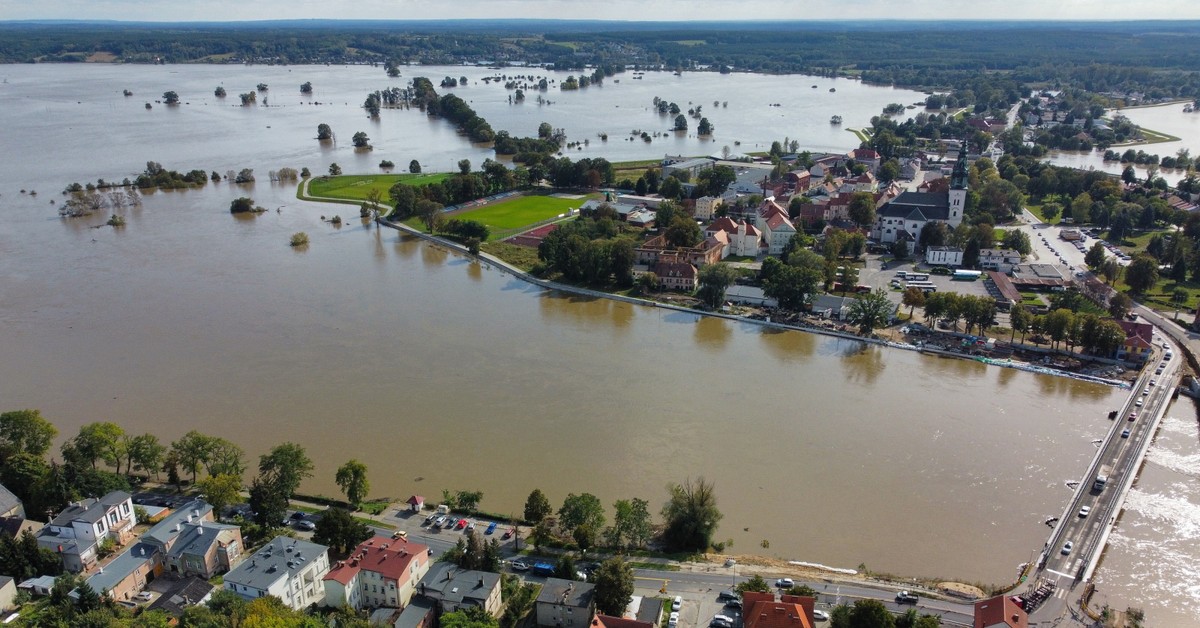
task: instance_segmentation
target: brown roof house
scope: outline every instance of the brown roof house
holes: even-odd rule
[[[976,602],[974,609],[974,628],[1028,628],[1028,618],[1026,612],[1009,597],[1001,595],[989,599]]]
[[[745,592],[743,596],[745,628],[812,628],[814,621],[813,613],[815,602],[814,598],[804,596],[784,595],[777,601],[773,593]]]

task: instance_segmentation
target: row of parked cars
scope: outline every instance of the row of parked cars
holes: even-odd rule
[[[456,530],[468,532],[474,532],[477,528],[485,526],[485,522],[473,521],[465,517],[459,517],[448,515],[440,515],[435,513],[428,516],[423,525],[427,526],[432,530]],[[488,522],[485,528],[484,535],[491,535],[496,531],[498,524],[495,522]],[[512,529],[504,533],[503,539],[508,539],[512,534]]]

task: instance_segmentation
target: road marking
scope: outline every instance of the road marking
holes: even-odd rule
[[[1060,572],[1050,569],[1046,569],[1045,571],[1056,575],[1062,577],[1066,578],[1070,578],[1073,577],[1069,574],[1064,573]]]

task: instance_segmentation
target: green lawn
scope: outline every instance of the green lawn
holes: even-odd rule
[[[366,201],[371,190],[378,190],[383,200],[388,201],[388,192],[393,185],[402,182],[409,185],[420,185],[439,182],[451,175],[444,173],[417,174],[403,173],[399,174],[355,175],[345,175],[333,177],[316,177],[310,181],[308,191],[311,196],[337,198],[355,201]]]
[[[550,219],[579,207],[589,198],[597,195],[573,199],[536,194],[518,197],[472,209],[455,212],[448,217],[480,222],[487,226],[491,232],[490,240],[504,239],[534,224]]]
[[[1057,215],[1052,219],[1047,219],[1042,212],[1042,204],[1028,204],[1024,207],[1039,218],[1038,219],[1045,223],[1052,224],[1058,224],[1061,218],[1061,215]]]
[[[1156,234],[1167,235],[1171,232],[1165,230],[1158,229],[1151,231],[1138,232],[1132,235],[1128,235],[1118,245],[1121,249],[1131,256],[1137,253],[1145,250],[1151,238]]]

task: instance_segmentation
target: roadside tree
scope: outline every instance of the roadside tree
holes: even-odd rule
[[[429,232],[433,233],[437,224],[438,220],[441,216],[442,205],[436,202],[425,199],[421,199],[416,202],[415,209],[415,213],[419,216]]]
[[[144,471],[148,475],[152,472],[156,478],[162,467],[167,448],[160,443],[157,436],[148,433],[129,438],[126,448],[127,462],[126,466],[127,472],[138,471]]]
[[[219,474],[202,479],[196,483],[197,489],[204,495],[205,499],[213,507],[213,511],[218,517],[225,507],[237,501],[242,487],[242,481],[240,476],[231,474]]]
[[[1098,269],[1103,263],[1106,257],[1104,244],[1096,240],[1085,255],[1084,261],[1087,266],[1094,270]]]
[[[1125,280],[1134,294],[1143,294],[1157,283],[1159,279],[1158,261],[1148,254],[1138,254],[1125,270]]]
[[[367,476],[367,466],[356,459],[351,459],[339,467],[335,474],[335,481],[347,498],[351,505],[357,509],[366,498],[368,494],[370,485]]]
[[[881,601],[872,599],[856,600],[850,611],[850,625],[854,628],[894,628],[895,620],[887,608]]]
[[[254,519],[258,525],[270,529],[277,528],[287,511],[289,499],[275,484],[260,477],[256,477],[252,482],[249,489],[249,502],[251,509],[255,514]]]
[[[594,592],[597,611],[612,616],[620,617],[631,600],[634,589],[634,577],[632,569],[620,556],[614,556],[601,563],[592,576],[592,580],[595,586]]]
[[[735,590],[739,593],[753,592],[764,593],[770,593],[772,589],[769,583],[759,574],[754,574],[751,578],[743,582],[739,583],[735,586]]]
[[[1127,294],[1121,293],[1116,293],[1110,298],[1109,302],[1108,311],[1111,316],[1116,319],[1124,319],[1132,307],[1132,300]]]
[[[316,529],[313,535],[313,542],[328,546],[338,553],[344,554],[372,536],[372,531],[364,524],[354,519],[348,510],[334,507],[324,511],[320,520],[316,524]]]
[[[642,547],[652,537],[652,524],[648,501],[637,498],[628,499],[618,500],[614,503],[614,524],[611,529],[610,544],[617,547],[627,544],[632,547]]]

